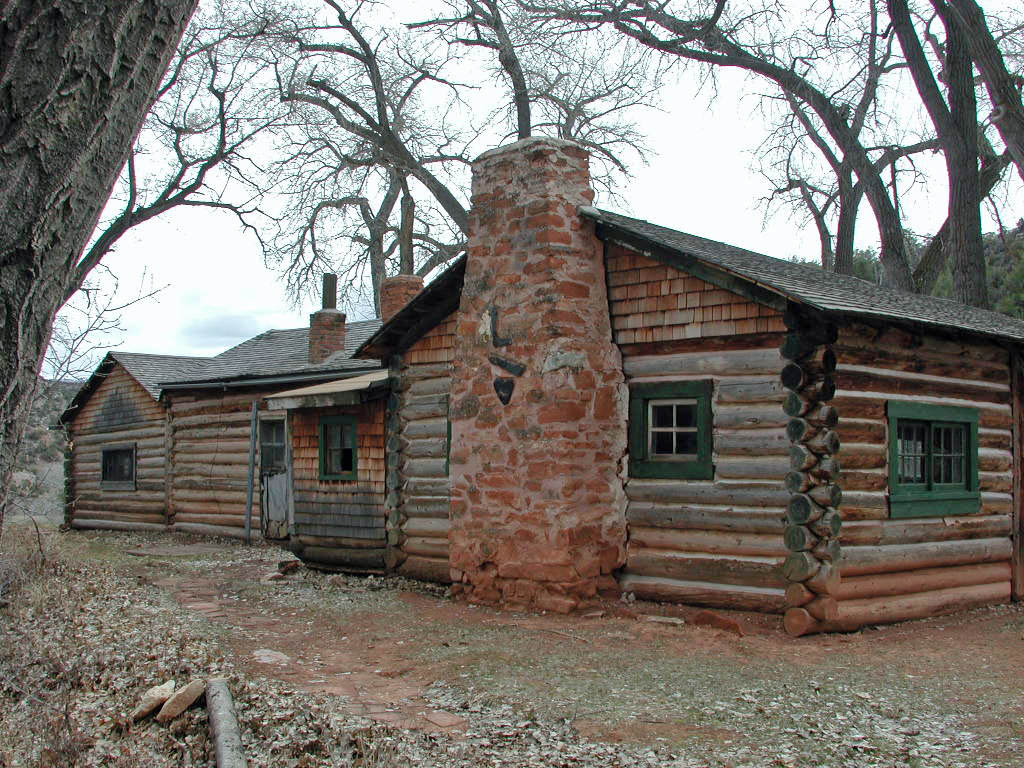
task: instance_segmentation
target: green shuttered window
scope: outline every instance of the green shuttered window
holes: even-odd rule
[[[629,434],[630,476],[637,478],[661,478],[712,479],[714,470],[711,458],[712,450],[711,381],[688,381],[671,383],[635,384],[630,386],[630,411]]]
[[[981,508],[978,478],[978,412],[975,408],[891,401],[887,405],[889,428],[889,463],[890,515],[894,518],[958,515],[976,513]]]
[[[343,415],[321,417],[319,428],[319,463],[321,480],[357,480],[357,420],[355,416]]]

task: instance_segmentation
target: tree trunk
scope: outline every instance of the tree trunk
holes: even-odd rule
[[[837,225],[833,271],[839,274],[852,275],[856,222],[860,202],[863,196],[861,184],[854,184],[850,175],[847,171],[839,180],[839,213]]]
[[[956,135],[944,142],[949,181],[949,208],[950,236],[946,243],[947,257],[952,256],[953,297],[962,303],[985,308],[989,306],[980,208],[979,161],[977,134],[977,107],[973,79],[973,67],[964,35],[958,25],[945,18],[947,34],[945,66],[950,114]]]
[[[914,273],[914,279],[920,292],[924,294],[931,294],[945,264],[947,250],[945,243],[949,236],[950,228],[950,221],[948,217],[929,243]],[[1003,171],[1010,162],[1007,156],[1001,156],[983,166],[979,178],[979,188],[980,202],[989,195],[1002,177]]]
[[[943,246],[953,258],[952,272],[955,300],[981,307],[988,307],[987,286],[981,234],[979,160],[976,105],[972,65],[963,36],[943,5],[935,6],[947,32],[944,71],[948,103],[944,100],[936,78],[926,57],[910,14],[907,0],[887,0],[891,22],[918,92],[936,130],[944,155],[949,183],[948,238],[943,240]]]
[[[0,8],[0,148],[0,442],[0,533],[2,527],[15,455],[54,316],[75,284],[75,266],[116,180],[197,0],[165,0],[159,3],[118,0],[83,2],[68,0],[7,0]]]
[[[973,60],[981,74],[994,107],[992,120],[1011,154],[1020,176],[1024,181],[1024,107],[1021,96],[1020,85],[1007,69],[1002,55],[987,25],[983,11],[974,0],[947,0],[953,19],[963,35]]]

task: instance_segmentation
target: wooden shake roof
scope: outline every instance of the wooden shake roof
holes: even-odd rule
[[[965,305],[952,300],[901,291],[880,286],[856,277],[827,272],[816,266],[783,260],[606,211],[588,207],[580,210],[582,214],[596,222],[602,239],[616,241],[647,253],[653,258],[687,270],[696,261],[723,276],[733,276],[786,300],[794,301],[828,313],[893,320],[966,331],[1017,342],[1024,342],[1024,322],[1003,314]]]
[[[658,260],[761,303],[783,310],[790,301],[830,314],[883,320],[963,331],[1013,342],[1024,342],[1024,321],[950,300],[886,288],[856,277],[827,272],[814,265],[787,261],[593,207],[582,207],[579,212],[596,223],[598,237],[607,242],[618,242]],[[464,255],[366,340],[352,356],[383,359],[393,353],[403,351],[458,307],[465,271]]]
[[[69,423],[82,405],[103,382],[117,364],[121,365],[131,377],[137,381],[154,400],[158,400],[162,391],[160,383],[168,379],[193,373],[208,358],[113,351],[107,353],[94,372],[78,391],[59,419],[59,423],[64,424]]]

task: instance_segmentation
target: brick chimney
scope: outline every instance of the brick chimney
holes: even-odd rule
[[[485,153],[474,162],[467,266],[457,323],[450,412],[452,425],[450,561],[455,592],[474,602],[566,612],[576,609],[599,593],[618,593],[612,573],[625,561],[625,495],[619,472],[626,449],[627,396],[619,351],[612,340],[602,250],[592,223],[578,215],[578,207],[592,203],[587,152],[573,142],[533,137]]]
[[[380,313],[382,321],[386,322],[399,311],[423,289],[423,278],[417,275],[403,274],[383,278],[380,289]]]
[[[345,339],[346,314],[337,310],[337,276],[333,274],[323,274],[322,308],[310,315],[310,325],[308,347],[308,359],[311,364],[321,363],[333,353],[344,349]]]

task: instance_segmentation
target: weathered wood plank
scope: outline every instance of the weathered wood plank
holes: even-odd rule
[[[679,580],[778,588],[785,588],[786,582],[780,571],[778,558],[683,552],[646,548],[630,544],[627,550],[627,559],[624,572],[628,574],[669,578]]]
[[[619,580],[623,592],[633,593],[640,599],[708,606],[721,608],[781,613],[785,606],[784,590],[760,587],[729,585],[695,581],[685,581],[659,577],[626,574]]]

